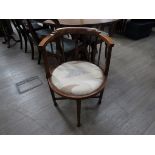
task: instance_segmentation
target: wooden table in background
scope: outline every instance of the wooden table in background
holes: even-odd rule
[[[101,27],[101,29],[105,27],[108,27],[108,33],[110,37],[112,35],[115,28],[115,24],[120,20],[118,19],[58,19],[61,27],[69,27],[71,26],[82,27],[80,26],[84,27],[82,26],[92,27],[96,27],[100,29]],[[51,25],[56,24],[51,20],[46,20],[42,23],[49,25]]]

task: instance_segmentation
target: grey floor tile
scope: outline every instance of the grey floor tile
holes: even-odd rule
[[[13,123],[9,123],[4,127],[1,129],[3,131],[3,135],[5,133],[7,135],[29,135],[33,134],[34,130],[35,132],[36,130],[41,128],[34,120],[29,117],[25,116],[24,118],[18,121],[16,121]]]
[[[58,109],[54,107],[51,96],[46,79],[43,65],[37,65],[37,51],[35,51],[35,60],[31,61],[31,52],[29,47],[29,53],[24,53],[24,51],[20,49],[18,44],[15,46],[9,49],[3,44],[0,45],[0,74],[1,72],[0,81],[0,134],[37,134],[41,135],[58,134],[76,134],[78,135],[87,134],[85,135],[94,134],[155,134],[155,104],[154,106],[155,100],[154,94],[155,90],[155,74],[154,70],[155,66],[155,48],[154,44],[155,40],[155,33],[153,31],[149,37],[136,41],[128,39],[123,36],[117,35],[113,37],[116,46],[113,49],[110,69],[107,86],[104,93],[102,104],[98,107],[95,99],[91,99],[83,101],[82,106],[82,111],[81,116],[82,126],[79,128],[76,127],[76,106],[75,101],[69,100],[63,101],[59,101],[59,107]],[[32,76],[39,76],[43,83],[41,86],[23,94],[19,94],[15,86],[16,83]]]
[[[145,132],[144,133],[144,134],[149,135],[155,135],[155,122],[154,122],[148,127],[150,128],[147,128]]]

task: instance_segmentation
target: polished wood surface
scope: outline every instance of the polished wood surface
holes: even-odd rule
[[[96,27],[96,28],[104,30],[105,27],[108,27],[108,32],[109,36],[112,36],[115,30],[117,22],[121,21],[119,20],[121,19],[57,19],[57,22],[55,22],[52,20],[46,20],[42,23],[49,26],[51,26],[55,25],[57,28],[62,27],[69,27],[73,26],[78,27]]]
[[[67,24],[72,25],[80,25],[95,24],[99,24],[110,23],[116,21],[116,19],[61,19],[59,20],[60,24],[65,25],[69,25]]]
[[[72,26],[81,25],[90,25],[101,24],[105,24],[106,22],[106,24],[110,23],[115,22],[118,20],[116,19],[59,19],[60,26],[61,25],[65,25],[63,26],[68,25]],[[54,22],[50,20],[46,20],[46,21],[43,22],[45,23],[54,24]]]

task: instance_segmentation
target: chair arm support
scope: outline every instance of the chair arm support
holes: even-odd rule
[[[113,41],[112,40],[109,36],[107,36],[100,34],[100,38],[108,44],[106,45],[113,47],[114,45]]]
[[[53,36],[53,34],[51,34],[47,36],[42,39],[38,46],[40,47],[38,48],[44,48],[50,41],[50,40]]]

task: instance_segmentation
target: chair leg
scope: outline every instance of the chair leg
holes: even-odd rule
[[[77,100],[77,127],[80,127],[81,125],[80,121],[81,107],[81,100]]]
[[[98,101],[98,105],[102,104],[101,103],[104,91],[104,88],[100,93],[99,100]]]
[[[34,60],[34,47],[32,42],[30,42],[31,49],[32,55],[32,60]]]
[[[38,64],[40,64],[41,60],[41,52],[38,48],[39,55],[38,60]]]
[[[24,36],[25,46],[25,54],[27,51],[27,36]]]
[[[7,43],[7,39],[5,35],[4,37],[4,41],[1,43],[6,44]]]
[[[34,58],[34,47],[33,42],[30,36],[29,37],[29,33],[27,36],[31,47],[32,57],[32,61]]]
[[[7,37],[7,48],[10,48],[11,47],[10,42],[11,38],[10,40],[10,37]]]
[[[19,35],[20,39],[20,49],[23,49],[23,44],[21,35]]]
[[[107,58],[107,44],[105,44],[105,58]]]
[[[20,47],[20,49],[24,49],[23,48],[22,35],[20,32],[20,30],[16,29],[19,37]]]
[[[56,101],[54,92],[52,90],[51,94],[53,99],[54,105],[56,108],[58,105]]]
[[[57,107],[58,105],[56,101],[55,95],[53,91],[50,87],[51,86],[49,86],[52,97],[54,103],[55,104],[53,105]]]

